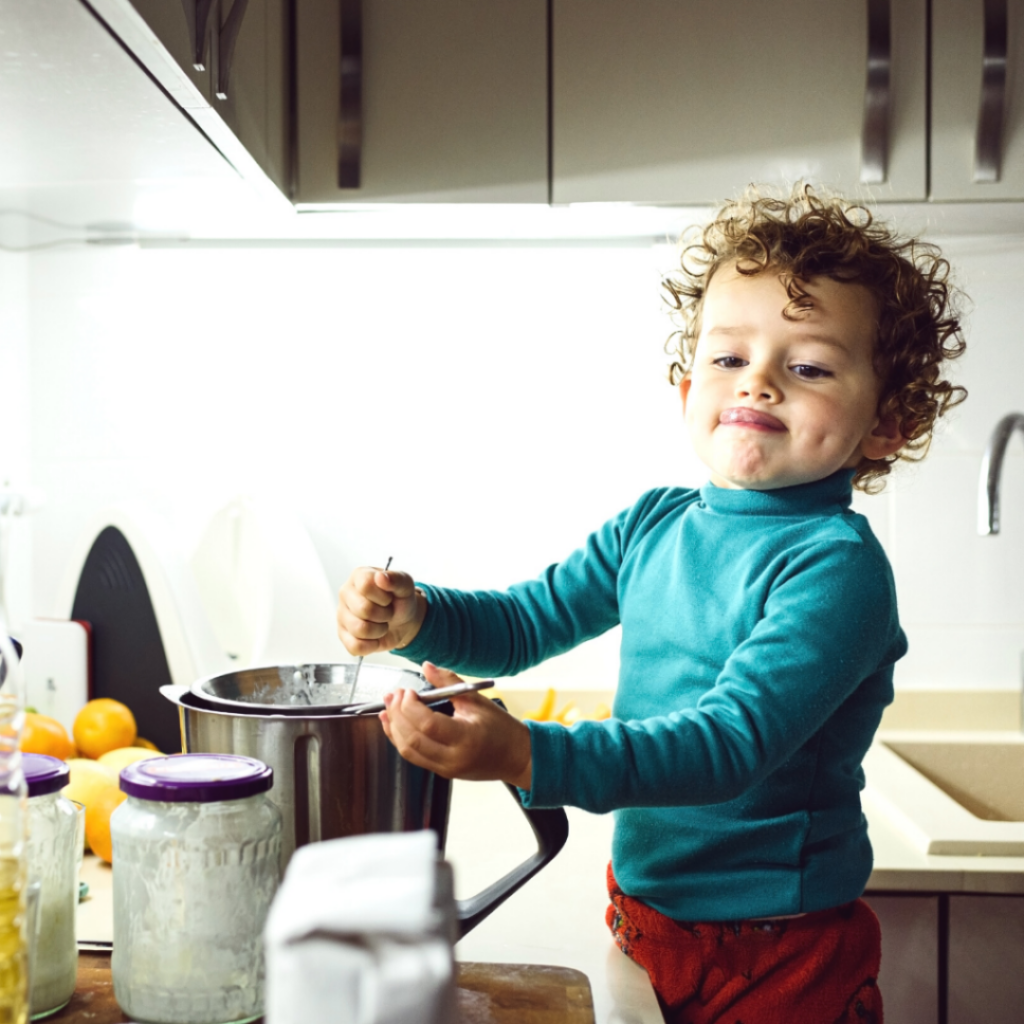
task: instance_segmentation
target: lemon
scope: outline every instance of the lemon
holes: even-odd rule
[[[118,791],[118,772],[112,767],[90,759],[80,758],[72,758],[67,761],[70,771],[70,781],[61,792],[68,798],[82,804],[87,808],[103,803],[107,794]]]
[[[98,764],[111,768],[118,775],[123,768],[130,764],[140,760],[163,756],[161,753],[140,747],[131,746],[114,749],[103,754],[96,760]]]

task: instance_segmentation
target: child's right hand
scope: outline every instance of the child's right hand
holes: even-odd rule
[[[404,647],[414,639],[421,627],[426,613],[427,605],[424,595],[415,588],[413,578],[405,572],[380,570],[370,566],[355,569],[340,591],[337,613],[338,636],[351,655],[358,656]]]

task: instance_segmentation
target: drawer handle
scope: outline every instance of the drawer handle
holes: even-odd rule
[[[219,30],[217,41],[218,56],[215,74],[215,94],[217,99],[223,101],[228,99],[230,81],[234,55],[238,37],[247,8],[248,0],[235,0],[226,20]]]
[[[214,4],[214,0],[181,0],[188,28],[193,67],[198,71],[206,71],[206,43],[210,17]]]
[[[981,93],[976,136],[973,181],[978,184],[999,182],[1001,167],[1001,143],[1006,84],[1008,37],[1006,0],[984,0],[984,42]]]
[[[867,0],[868,34],[867,68],[862,135],[861,182],[868,184],[883,184],[887,178],[891,97],[891,72],[892,58],[890,0]]]
[[[337,132],[338,188],[359,188],[361,181],[362,109],[362,0],[340,0],[341,25],[340,100]]]

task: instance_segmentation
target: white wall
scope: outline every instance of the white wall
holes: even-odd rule
[[[1002,532],[996,537],[979,537],[976,532],[978,478],[982,454],[993,425],[1006,412],[1024,409],[1024,342],[1019,325],[1024,317],[1024,239],[954,238],[941,243],[971,301],[966,319],[968,350],[955,366],[954,377],[969,390],[968,400],[944,420],[930,454],[922,464],[897,470],[888,495],[857,500],[858,507],[869,514],[893,561],[903,623],[910,640],[910,653],[896,668],[899,686],[935,686],[1020,687],[1020,657],[1024,646],[1024,590],[1018,584],[1018,567],[1024,560],[1024,464],[1021,441],[1013,440],[1003,471]]]
[[[677,394],[664,380],[663,342],[671,327],[660,306],[658,280],[667,250],[636,247],[436,247],[387,248],[52,251],[31,257],[33,472],[49,500],[36,519],[35,612],[54,615],[57,586],[74,539],[91,512],[117,499],[142,499],[167,513],[192,537],[207,514],[235,493],[272,497],[300,511],[336,587],[356,564],[394,562],[422,579],[461,587],[497,587],[532,574],[571,551],[594,528],[651,486],[703,480],[683,437]],[[970,322],[971,349],[957,374],[972,392],[921,467],[902,472],[888,496],[860,499],[893,558],[912,653],[898,669],[899,685],[1016,686],[1024,632],[1024,588],[1014,587],[1013,564],[1024,555],[1024,464],[1017,453],[1007,462],[1003,535],[983,540],[974,535],[975,486],[984,439],[999,414],[1024,405],[1024,345],[1015,327],[1023,312],[1024,239],[997,244],[958,238],[947,247],[977,305]],[[547,667],[533,680],[586,688],[614,685],[616,640],[614,634]]]
[[[29,338],[29,259],[27,255],[0,251],[0,489],[24,490],[31,480]],[[30,614],[32,602],[31,590],[32,544],[31,523],[26,518],[9,522],[6,574],[6,596],[11,624],[17,624]]]
[[[37,521],[36,595],[39,614],[55,614],[56,587],[76,532],[92,511],[109,502],[140,497],[195,529],[201,518],[235,493],[269,496],[301,511],[336,588],[355,566],[387,559],[425,579],[466,587],[496,587],[534,574],[581,543],[587,534],[649,487],[687,479],[678,397],[665,380],[662,342],[670,329],[661,312],[654,252],[649,248],[445,248],[392,249],[144,251],[62,251],[34,257],[32,279],[35,473],[50,499]],[[576,686],[612,686],[617,642],[614,636],[572,659]]]

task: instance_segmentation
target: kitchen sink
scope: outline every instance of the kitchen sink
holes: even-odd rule
[[[892,821],[926,854],[955,855],[1024,856],[1024,737],[1004,733],[1001,737],[965,738],[940,738],[882,737],[875,742],[864,761],[867,783],[865,798],[884,810]]]
[[[989,821],[1024,822],[1024,743],[914,742],[888,742],[886,746],[974,816]]]

